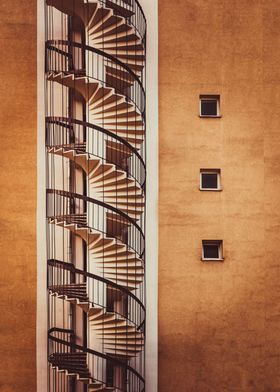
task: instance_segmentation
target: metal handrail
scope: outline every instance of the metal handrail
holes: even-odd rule
[[[117,284],[110,280],[94,274],[77,269],[74,264],[54,259],[49,259],[47,263],[48,267],[48,288],[50,293],[58,295],[65,300],[69,298],[75,298],[85,305],[86,302],[88,311],[95,309],[101,310],[107,314],[114,314],[116,318],[127,322],[129,326],[133,326],[136,331],[140,331],[144,338],[145,308],[141,301],[127,289],[119,284]],[[114,290],[110,294],[112,301],[121,297],[125,299],[125,309],[113,307],[108,308],[107,295],[103,294],[108,290]],[[80,287],[76,294],[71,291],[71,287]]]
[[[99,200],[91,198],[87,196],[81,195],[73,192],[63,191],[64,190],[47,189],[47,194],[49,193],[58,194],[65,197],[72,197],[88,202],[99,205],[120,215],[136,227],[136,228],[141,234],[144,239],[144,234],[142,230],[138,224],[136,223],[134,219],[130,217],[122,211],[114,207]]]
[[[101,57],[103,59],[111,61],[123,70],[128,73],[132,77],[139,89],[139,92],[141,92],[142,98],[140,99],[140,103],[135,101],[121,90],[118,86],[108,84],[106,80],[104,72],[103,79],[100,78],[100,74],[93,76],[89,75],[85,75],[88,79],[98,80],[103,83],[110,87],[114,88],[119,94],[123,94],[129,100],[134,103],[141,113],[145,113],[145,101],[146,97],[145,90],[141,81],[137,75],[125,64],[113,56],[96,48],[80,43],[67,40],[47,40],[46,43],[46,50],[50,50],[56,52],[60,55],[72,60],[72,55],[72,54],[54,46],[55,45],[62,45],[69,48],[77,48],[91,53]],[[49,65],[50,60],[49,56],[46,56],[46,71],[69,72],[76,74],[71,61],[70,68],[68,69],[52,69]],[[137,90],[134,95],[138,95]],[[77,76],[81,76],[79,72]],[[57,64],[57,61],[54,62]]]
[[[84,276],[101,282],[106,284],[122,292],[126,295],[130,297],[137,302],[144,311],[145,311],[145,307],[141,301],[130,291],[124,287],[118,284],[103,277],[78,269],[72,264],[58,260],[54,259],[50,259],[46,262],[51,266],[62,266],[64,270],[65,269],[70,271],[70,272],[79,274]]]
[[[61,73],[61,86],[57,89],[55,84],[48,81],[46,85],[46,108],[47,114],[46,123],[50,131],[53,126],[55,137],[50,142],[64,142],[63,135],[67,134],[68,143],[68,131],[64,132],[63,127],[69,127],[69,135],[74,124],[75,137],[84,127],[83,135],[90,135],[87,145],[84,142],[85,138],[74,137],[72,145],[77,152],[82,154],[86,146],[89,151],[85,154],[91,154],[91,150],[100,155],[116,161],[125,168],[121,169],[126,171],[126,167],[140,178],[140,183],[145,190],[146,172],[145,162],[146,96],[145,92],[146,74],[146,18],[138,0],[93,0],[98,7],[106,8],[106,14],[112,14],[111,9],[116,18],[121,19],[126,25],[128,34],[135,37],[136,43],[139,48],[133,57],[126,55],[118,57],[119,46],[116,40],[116,50],[112,50],[113,55],[107,54],[103,45],[101,50],[79,43],[69,41],[69,39],[79,40],[76,35],[72,34],[72,23],[88,11],[87,7],[90,6],[90,0],[67,1],[60,4],[68,4],[66,15],[61,10],[61,29],[56,29],[56,15],[52,6],[46,6],[46,37],[52,39],[46,42],[46,79],[51,81],[53,76]],[[125,288],[110,280],[110,275],[103,272],[108,279],[78,269],[70,263],[70,267],[63,261],[56,260],[56,251],[50,248],[61,240],[55,233],[53,237],[48,238],[48,286],[50,290],[48,340],[48,350],[49,354],[77,353],[82,355],[81,363],[86,367],[89,382],[99,379],[104,388],[112,386],[116,392],[145,392],[145,386],[144,353],[132,360],[124,348],[111,355],[93,350],[87,347],[87,331],[84,331],[84,338],[76,336],[77,331],[71,329],[55,328],[56,325],[61,326],[61,318],[57,317],[56,299],[51,294],[58,293],[59,287],[55,288],[55,283],[59,281],[62,285],[66,282],[81,284],[76,287],[74,293],[79,293],[82,304],[83,299],[102,304],[100,308],[107,303],[108,312],[115,308],[118,311],[126,313],[127,319],[131,318],[136,321],[135,325],[140,325],[137,329],[144,336],[145,305],[141,301],[145,302],[145,289],[142,280],[142,269],[139,275],[141,279],[135,273],[130,280],[131,284],[127,284]],[[111,241],[123,249],[122,243],[126,245],[125,254],[130,248],[134,251],[133,257],[136,261],[137,268],[141,269],[145,262],[145,213],[138,220],[132,219],[139,215],[132,202],[121,210],[117,208],[125,204],[124,197],[118,205],[118,194],[112,203],[116,208],[96,199],[70,192],[53,189],[47,189],[47,215],[50,223],[59,223],[59,216],[63,218],[63,227],[70,223],[74,233],[82,227],[80,234],[86,241],[86,236],[93,232],[93,238],[105,238],[106,232]],[[127,127],[127,140],[132,140],[131,144],[114,133],[115,127],[112,127],[113,133],[98,126],[86,122],[57,116],[72,115],[75,111],[72,101],[77,93],[79,101],[82,99],[84,109],[83,118],[90,122],[90,110],[94,108],[94,99],[88,100],[89,93],[93,90],[94,86],[113,95],[125,105],[119,104],[120,110],[126,105],[135,118],[135,127],[131,124],[126,126],[120,121],[121,126],[115,130],[117,134],[124,135]],[[56,178],[56,159],[54,155],[47,154],[48,188],[75,189],[75,164],[71,165],[63,158],[63,177],[66,172],[70,176],[70,180],[66,185],[63,178],[63,187],[60,178]],[[59,372],[59,366],[63,365],[57,356],[48,356],[49,364],[49,375],[53,375],[51,361],[59,365],[53,369],[55,381],[53,385],[50,376],[49,380],[49,388],[57,392],[64,386],[71,389],[75,377],[68,379],[68,372]],[[68,234],[62,259],[71,260],[73,256],[72,240]],[[110,362],[123,369],[124,377],[122,375],[120,382],[111,377],[111,369]],[[81,30],[81,41],[89,43],[90,25],[83,25],[79,19]],[[112,139],[110,146],[112,151],[116,141],[126,147],[117,146],[115,151],[111,153],[109,148],[104,151],[103,147],[107,144],[105,135]],[[75,324],[75,312],[63,321],[63,325],[72,328]],[[127,289],[133,285],[134,276],[137,281],[141,280],[141,285],[133,294]],[[121,292],[130,298],[124,298],[120,307],[115,306],[114,295],[121,297]],[[92,147],[91,141],[95,137],[101,144],[100,151]],[[84,250],[82,261],[87,269],[87,260],[86,251],[90,252],[83,242]],[[129,159],[119,157],[115,159],[116,151],[124,155],[123,150],[127,152]],[[102,240],[96,246],[96,252],[102,253]],[[56,233],[56,225],[51,224],[47,227],[50,231]],[[68,77],[74,81],[68,84],[63,82],[63,77]],[[91,117],[98,119],[100,110],[96,110]],[[55,212],[57,221],[50,216],[51,211]],[[65,151],[72,146],[64,144]],[[99,289],[103,284],[105,289],[102,293]],[[87,160],[79,158],[82,165]],[[57,103],[59,99],[61,93],[61,106]],[[57,386],[57,380],[65,382]],[[58,4],[61,2],[46,2],[50,4]],[[79,8],[74,6],[78,3],[83,6]],[[105,200],[111,200],[115,196],[110,196]],[[113,287],[107,291],[107,284]],[[106,374],[108,360],[109,374]],[[134,133],[131,129],[136,129],[137,137]],[[124,280],[116,278],[116,283]],[[137,313],[133,313],[132,303]],[[128,43],[128,47],[133,49],[132,44]],[[138,204],[142,206],[142,201],[137,200]],[[85,183],[83,192],[87,192]],[[66,287],[62,287],[62,291],[66,292]],[[138,150],[132,146],[140,146]],[[53,292],[50,291],[53,282]],[[71,286],[67,293],[71,293]],[[47,152],[52,152],[48,147]],[[134,156],[129,156],[132,151]],[[100,348],[103,352],[104,345]],[[92,346],[100,350],[98,346]],[[73,15],[77,16],[74,21]],[[77,82],[80,77],[81,83]],[[53,123],[59,125],[48,125]],[[100,236],[99,232],[105,234]],[[100,189],[100,199],[102,194]],[[59,277],[60,272],[63,277]],[[91,307],[86,305],[86,309]],[[120,294],[117,290],[121,290]]]
[[[127,370],[128,371],[132,372],[141,382],[145,383],[145,381],[143,377],[133,368],[122,361],[117,359],[117,358],[111,356],[97,351],[84,346],[78,345],[75,343],[69,342],[63,339],[58,338],[52,335],[53,332],[59,332],[71,335],[74,335],[74,330],[70,329],[66,329],[53,327],[54,328],[50,328],[48,332],[48,336],[49,340],[53,341],[60,344],[68,347],[72,349],[76,349],[81,351],[82,352],[97,356],[110,362]]]
[[[137,150],[137,149],[132,146],[126,140],[115,134],[99,126],[83,121],[66,117],[46,117],[46,124],[54,124],[63,127],[67,128],[72,126],[72,124],[78,125],[95,130],[115,140],[123,145],[132,152],[130,153],[136,156],[139,160],[142,167],[141,173],[143,173],[143,181],[139,180],[135,175],[130,172],[133,170],[126,170],[114,162],[111,162],[106,159],[106,162],[112,163],[116,165],[120,170],[124,170],[140,184],[144,188],[146,180],[146,167],[145,163],[143,159]],[[48,128],[46,128],[46,147],[62,147],[67,148],[67,144],[63,143],[64,144],[55,144],[50,142],[48,132]],[[88,151],[85,151],[89,155],[96,156],[98,155],[94,154]],[[105,157],[97,156],[102,159]]]
[[[71,58],[71,54],[53,46],[54,45],[60,45],[71,46],[90,51],[108,59],[113,62],[125,69],[135,80],[140,85],[144,95],[145,95],[145,90],[142,83],[140,79],[130,68],[130,67],[112,55],[109,54],[101,50],[82,43],[75,42],[68,40],[47,40],[46,42],[46,46],[47,48],[51,48],[61,54],[65,55],[70,58]]]
[[[144,248],[145,240],[145,236],[141,228],[134,219],[129,216],[122,211],[108,204],[96,199],[86,196],[72,192],[62,190],[52,189],[46,189],[47,195],[51,194],[56,195],[63,197],[67,199],[76,199],[81,200],[84,202],[88,202],[106,209],[122,217],[125,221],[129,222],[140,235],[139,250],[129,244],[126,245],[130,248],[138,254],[140,258],[143,258],[145,251],[145,246]],[[66,215],[65,216],[69,215],[75,216],[75,214],[71,214],[70,211],[66,214],[49,214],[48,207],[49,209],[48,198],[47,200],[47,214],[48,218],[53,218]],[[103,233],[104,234],[108,234],[104,231],[102,231],[97,228],[88,226],[88,224],[83,225],[83,227],[90,229],[94,229]],[[54,205],[55,208],[55,202]],[[136,242],[137,245],[137,239]]]

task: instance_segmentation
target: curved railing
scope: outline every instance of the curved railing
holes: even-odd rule
[[[87,296],[88,296],[87,301],[90,307],[96,307],[107,310],[106,295],[103,294],[108,290],[112,290],[111,297],[114,299],[119,299],[121,295],[127,305],[125,310],[115,309],[114,308],[113,313],[127,320],[135,326],[136,330],[141,330],[144,332],[143,326],[145,321],[145,308],[141,301],[132,293],[124,287],[100,276],[75,268],[73,264],[53,259],[49,259],[48,262],[48,289],[54,292],[58,290],[60,295],[67,295],[69,285],[74,284],[78,285],[86,284]],[[113,311],[110,308],[109,311]]]
[[[57,72],[72,73],[79,77],[86,76],[89,80],[101,82],[104,86],[113,88],[117,93],[125,96],[128,102],[132,102],[143,116],[145,112],[145,91],[141,81],[135,73],[126,65],[114,57],[98,49],[80,43],[63,40],[50,40],[46,42],[46,72]],[[113,77],[109,77],[109,73],[113,73]]]
[[[89,374],[87,383],[99,383],[105,386],[114,388],[116,392],[143,392],[145,387],[145,380],[138,372],[126,363],[126,361],[119,360],[108,355],[77,344],[75,343],[76,338],[73,330],[53,327],[49,329],[48,333],[49,347],[49,353],[48,358],[49,362],[52,366],[57,367],[61,370],[66,368],[63,363],[63,357],[69,358],[74,354],[86,354],[85,363]],[[109,383],[106,379],[106,368],[111,365],[123,370],[123,382],[118,382],[112,379]],[[73,369],[71,373],[76,373]],[[78,368],[76,372],[78,374]]]
[[[146,18],[143,11],[142,7],[138,0],[98,0],[98,1],[102,7],[111,8],[115,15],[121,16],[125,18],[127,24],[135,30],[135,32],[145,45],[146,35],[146,31],[147,27]],[[89,14],[89,11],[87,10],[87,6],[90,6],[90,2],[84,2],[85,9],[81,10],[79,7],[75,7],[75,2],[72,0],[71,3],[72,7],[71,11],[71,15],[75,14],[80,17],[83,15]],[[49,23],[49,32],[48,36],[52,35],[53,31],[51,23]],[[69,6],[67,9],[69,10]],[[48,18],[51,19],[51,17]]]
[[[93,124],[84,121],[63,117],[48,117],[46,120],[46,147],[62,148],[66,150],[75,150],[78,152],[87,154],[89,158],[99,158],[104,162],[113,164],[119,169],[125,171],[127,175],[135,179],[140,186],[144,188],[146,175],[146,169],[144,161],[142,157],[137,150],[130,145],[126,140],[103,128]]]
[[[117,241],[125,244],[138,255],[138,257],[143,258],[145,249],[145,239],[144,234],[140,226],[130,217],[118,209],[98,200],[85,196],[71,192],[61,190],[47,189],[47,217],[53,219],[59,219],[65,221],[70,224],[74,224],[87,229],[92,232],[96,231],[106,236],[115,238]],[[112,227],[118,228],[118,234],[108,232],[107,226],[109,220]]]
[[[146,20],[139,0],[93,0],[94,4],[114,12],[105,11],[106,20],[95,20],[91,2],[82,0],[45,0],[47,4],[45,16],[46,24],[46,120],[47,184],[47,228],[47,269],[49,298],[48,307],[48,390],[54,392],[86,390],[105,390],[117,392],[145,392],[145,358],[144,347],[145,319],[145,217],[144,204],[146,177],[145,155],[146,105],[145,85],[146,81]],[[111,343],[111,326],[115,320],[119,327]],[[86,196],[88,192],[98,198],[104,196],[105,202]],[[112,182],[112,173],[116,173],[116,184]],[[102,8],[96,15],[103,17]],[[96,164],[89,159],[101,159]],[[55,153],[69,158],[70,160],[59,157]],[[57,80],[61,86],[51,82]],[[103,336],[99,339],[99,328]],[[103,170],[107,177],[102,178]],[[94,186],[88,186],[87,181]]]

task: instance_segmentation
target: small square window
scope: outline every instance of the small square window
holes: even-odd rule
[[[221,186],[220,169],[201,169],[200,172],[200,190],[207,190],[214,191],[221,190]]]
[[[220,117],[220,96],[216,95],[201,95],[200,98],[200,116],[203,117]]]
[[[219,261],[223,260],[223,253],[222,240],[203,240],[202,243],[202,260],[205,261]]]

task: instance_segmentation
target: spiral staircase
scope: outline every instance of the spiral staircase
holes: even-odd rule
[[[109,204],[128,214],[128,215],[136,220],[140,218],[144,211],[145,203],[145,199],[141,184],[134,178],[129,176],[127,172],[112,162],[112,163],[107,160],[105,161],[86,152],[86,145],[82,146],[78,144],[74,144],[72,145],[56,146],[48,148],[48,152],[51,153],[63,156],[77,163],[85,172],[87,174],[90,186],[96,198]],[[127,157],[129,152],[128,150]]]
[[[46,133],[48,254],[47,258],[49,305],[48,359],[49,369],[49,392],[78,392],[82,391],[121,392],[145,392],[144,354],[145,342],[145,193],[146,179],[145,156],[145,68],[146,20],[138,0],[46,0]]]
[[[134,249],[125,243],[120,239],[116,237],[109,237],[104,231],[103,224],[101,229],[95,229],[88,224],[86,214],[66,214],[59,211],[54,215],[48,218],[48,222],[69,230],[80,237],[86,242],[88,249],[90,263],[94,263],[97,270],[100,270],[104,277],[109,279],[113,282],[121,284],[130,290],[134,290],[143,280],[144,276],[144,269],[143,258],[141,249]],[[74,195],[59,191],[50,194],[58,197],[55,202],[59,205],[59,199],[64,198],[76,197]],[[114,220],[121,219],[124,215],[116,215],[111,216]],[[81,199],[94,203],[91,199]],[[132,221],[127,219],[126,221],[127,225]],[[112,209],[107,205],[108,211]],[[109,214],[105,212],[106,216]]]
[[[127,65],[136,74],[141,74],[145,64],[145,43],[142,30],[146,28],[143,20],[137,26],[135,17],[137,13],[141,13],[141,7],[135,3],[130,4],[124,1],[105,1],[93,0],[89,2],[85,0],[76,0],[65,4],[65,0],[47,0],[47,4],[56,8],[62,12],[71,16],[75,15],[82,20],[88,33],[88,44],[95,48],[103,50],[107,53],[117,58]]]
[[[84,98],[88,104],[90,112],[89,117],[90,122],[93,124],[106,126],[107,130],[121,137],[138,150],[143,142],[144,132],[144,121],[143,116],[139,113],[139,109],[131,102],[127,102],[126,97],[118,92],[116,92],[122,88],[117,89],[112,87],[104,87],[99,83],[93,79],[85,76],[78,76],[64,72],[51,72],[48,76],[49,81],[54,81],[70,88],[75,88]]]

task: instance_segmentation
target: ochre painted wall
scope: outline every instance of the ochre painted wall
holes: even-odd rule
[[[208,0],[173,1],[159,0],[160,150],[159,338],[159,392],[181,391],[192,392],[280,392],[280,382],[280,195],[280,1]],[[222,119],[199,119],[198,114],[198,94],[221,94]],[[208,167],[222,169],[222,192],[199,192],[199,169]],[[201,263],[201,239],[223,239],[225,259],[223,263]]]
[[[0,73],[0,122],[1,126],[0,139],[0,248],[1,269],[0,276],[0,356],[1,360],[0,373],[0,392],[31,392],[36,391],[36,348],[35,344],[36,334],[36,181],[36,29],[36,0],[0,0],[0,42],[1,50]]]

